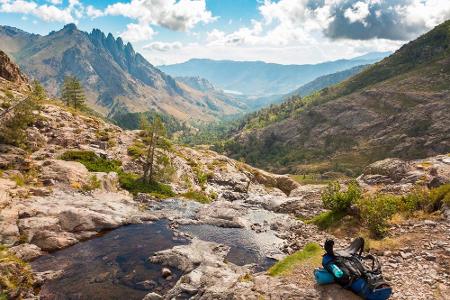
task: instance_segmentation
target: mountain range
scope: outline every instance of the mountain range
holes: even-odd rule
[[[178,64],[158,66],[161,70],[173,76],[197,76],[207,79],[218,88],[224,90],[254,96],[258,96],[281,95],[286,94],[315,79],[321,76],[345,70],[357,66],[371,64],[380,60],[390,54],[389,52],[376,52],[349,59],[344,59],[316,64],[294,65],[285,65],[255,61],[239,61],[223,60],[219,61],[207,59],[192,59],[186,62]]]
[[[313,172],[322,173],[330,170],[354,175],[371,162],[388,157],[413,158],[426,157],[437,154],[450,152],[450,70],[450,21],[447,21],[415,40],[403,46],[393,54],[341,83],[324,89],[307,97],[296,97],[279,105],[264,109],[251,115],[243,121],[238,130],[225,144],[226,152],[234,158],[243,159],[252,164],[280,172],[309,173]]]
[[[68,24],[61,30],[52,32],[45,36],[28,33],[13,27],[5,26],[0,26],[0,49],[11,55],[25,73],[32,78],[39,80],[52,96],[58,96],[65,76],[74,75],[81,81],[86,91],[89,106],[106,116],[111,117],[118,114],[150,111],[155,110],[175,117],[180,120],[197,120],[210,121],[222,116],[239,113],[241,109],[236,105],[227,103],[222,99],[216,98],[210,93],[205,93],[176,80],[152,65],[141,55],[135,52],[130,43],[125,44],[120,37],[115,39],[112,34],[106,35],[95,28],[90,34],[79,30],[74,24]]]

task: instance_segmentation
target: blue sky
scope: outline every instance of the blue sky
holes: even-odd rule
[[[450,1],[446,0],[124,0],[120,1],[114,0],[93,1],[89,0],[0,0],[0,24],[14,26],[26,31],[44,35],[53,30],[60,30],[65,23],[76,23],[81,30],[90,31],[97,27],[106,33],[110,32],[128,41],[151,62],[157,65],[181,62],[193,58],[231,59],[238,60],[259,60],[287,64],[315,63],[328,60],[352,57],[373,51],[395,50],[407,41],[413,39],[440,23],[450,18]]]

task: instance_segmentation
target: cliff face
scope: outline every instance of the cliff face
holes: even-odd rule
[[[65,76],[73,75],[79,78],[86,90],[88,104],[102,114],[111,116],[125,112],[143,112],[153,109],[173,116],[181,120],[212,120],[218,116],[237,113],[240,109],[212,95],[207,95],[201,91],[192,88],[175,80],[150,64],[143,56],[135,52],[131,44],[125,44],[121,38],[116,39],[110,34],[106,35],[99,30],[94,30],[90,33],[83,32],[77,29],[75,25],[69,24],[62,29],[44,36],[33,35],[10,27],[0,27],[0,44],[10,45],[4,51],[13,56],[24,72],[42,83],[51,95],[56,96],[60,95],[60,88]]]
[[[20,71],[18,66],[12,62],[8,56],[4,52],[0,50],[0,77],[8,81],[19,84],[23,84],[27,83],[27,79]]]

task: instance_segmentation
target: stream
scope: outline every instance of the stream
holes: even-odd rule
[[[155,222],[124,226],[62,250],[41,257],[30,263],[36,272],[51,270],[63,270],[63,274],[59,278],[48,281],[42,286],[40,295],[42,299],[142,299],[147,293],[154,292],[163,295],[172,288],[181,275],[181,271],[171,268],[173,275],[169,280],[163,279],[161,273],[162,265],[149,263],[148,258],[158,251],[168,249],[178,245],[188,244],[189,240],[174,234],[166,218]],[[231,247],[226,260],[237,265],[254,264],[254,271],[262,271],[274,264],[275,260],[267,257],[267,251],[264,241],[266,233],[258,234],[251,230],[240,228],[225,228],[203,224],[180,225],[177,230],[203,240],[224,244]],[[150,210],[170,210],[176,211],[184,217],[192,218],[199,207],[196,203],[183,201],[169,200],[160,206]],[[271,241],[271,236],[267,235],[267,241]],[[270,242],[266,246],[270,249]]]
[[[162,294],[173,286],[182,272],[172,270],[174,275],[172,280],[166,280],[161,277],[161,266],[147,262],[149,256],[158,251],[170,248],[174,246],[188,243],[187,240],[175,238],[166,221],[162,220],[149,224],[128,225],[111,231],[96,238],[82,242],[70,247],[39,258],[31,263],[34,271],[63,270],[63,275],[58,279],[46,282],[41,289],[41,299],[142,299],[147,293],[154,291]]]

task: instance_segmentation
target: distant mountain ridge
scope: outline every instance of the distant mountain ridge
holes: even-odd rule
[[[363,70],[369,66],[367,65],[361,65],[349,69],[331,74],[321,76],[308,83],[303,85],[297,89],[283,97],[298,96],[307,96],[326,87],[334,85],[347,79],[354,75],[359,73]]]
[[[62,30],[52,32],[45,36],[30,34],[18,29],[7,26],[0,26],[0,47],[13,57],[25,73],[43,83],[47,90],[54,96],[58,95],[61,84],[67,75],[73,75],[79,77],[85,88],[89,105],[101,113],[109,116],[129,112],[141,112],[155,110],[175,117],[181,120],[212,120],[220,116],[239,113],[240,109],[226,103],[222,99],[218,99],[178,82],[173,78],[152,65],[141,55],[135,52],[130,43],[125,44],[120,37],[115,39],[112,34],[106,35],[99,30],[95,29],[90,33],[82,32],[73,24],[67,24]]]
[[[357,66],[371,64],[380,60],[389,54],[389,52],[380,52],[378,53],[371,53],[351,59],[344,59],[316,64],[294,65],[285,65],[255,61],[242,61],[198,59],[192,59],[184,63],[159,66],[161,70],[173,76],[198,76],[207,79],[220,89],[237,91],[247,95],[264,96],[289,93],[300,86],[309,82],[318,77],[344,70]]]

